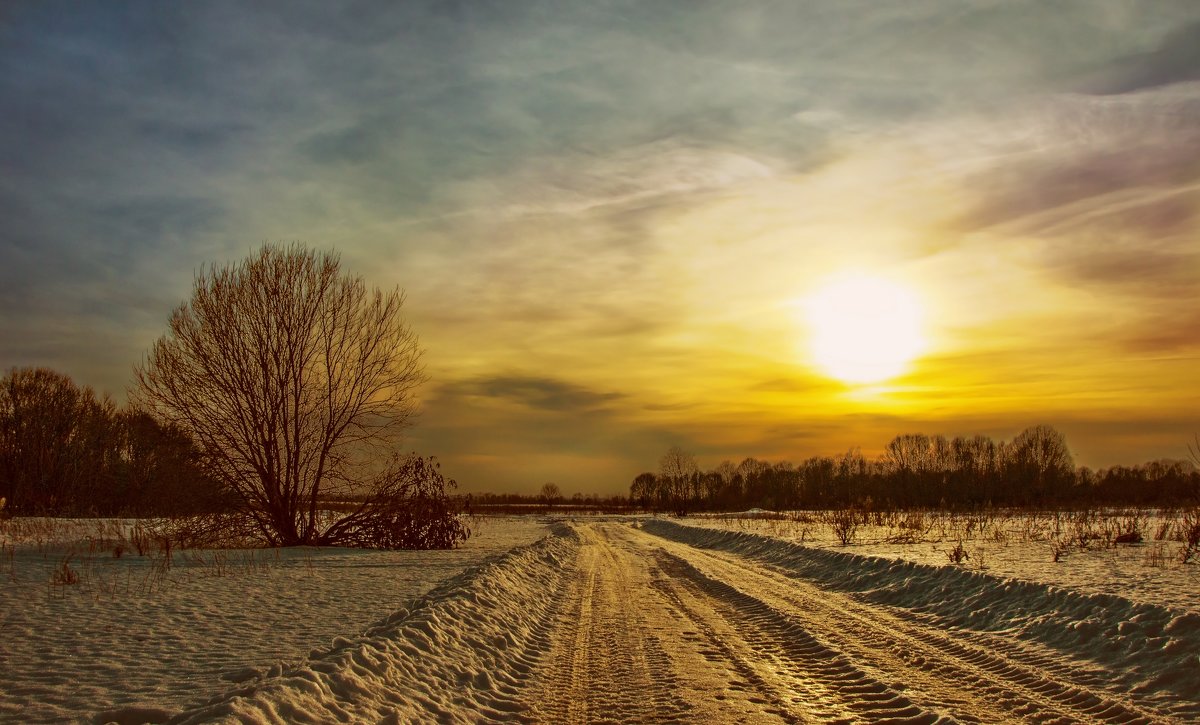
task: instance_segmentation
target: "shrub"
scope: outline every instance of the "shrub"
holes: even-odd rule
[[[839,542],[843,545],[848,545],[854,541],[858,530],[860,518],[858,512],[851,508],[846,508],[829,512],[827,516],[827,520]]]
[[[78,574],[70,567],[70,557],[64,557],[58,566],[52,573],[52,582],[57,585],[74,585],[78,583],[79,579]]]
[[[953,549],[947,551],[947,555],[951,563],[956,564],[962,564],[965,560],[970,559],[970,556],[960,540]]]

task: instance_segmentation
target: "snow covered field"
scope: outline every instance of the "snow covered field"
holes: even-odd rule
[[[55,520],[40,526],[17,520],[0,524],[0,720],[13,723],[88,721],[96,712],[140,704],[171,712],[221,693],[235,683],[305,660],[312,650],[328,649],[338,638],[358,636],[371,624],[470,566],[545,535],[547,528],[533,517],[480,519],[474,536],[458,550],[430,552],[387,552],[346,549],[307,549],[174,552],[170,569],[164,569],[162,552],[153,549],[147,557],[128,550],[118,559],[113,556],[113,545],[99,541],[113,529],[87,520]],[[71,585],[52,583],[64,560],[79,579]]]
[[[1189,518],[1189,511],[1112,511],[1074,512],[953,514],[944,512],[919,512],[865,517],[872,521],[854,528],[852,543],[843,545],[821,512],[725,514],[692,516],[686,521],[689,525],[760,534],[812,547],[939,566],[951,564],[951,555],[960,543],[965,556],[959,563],[960,568],[984,572],[999,578],[1015,578],[1093,593],[1112,594],[1140,602],[1200,611],[1200,550],[1188,564],[1181,561]],[[1140,528],[1144,540],[1135,544],[1116,544],[1110,540],[1131,525]]]
[[[543,525],[530,518],[491,523],[459,552],[408,554],[336,551],[290,552],[280,560],[218,575],[202,563],[144,596],[95,597],[85,585],[49,585],[56,561],[46,557],[42,580],[8,582],[1,592],[4,682],[0,682],[0,717],[10,720],[146,721],[589,722],[875,722],[1184,722],[1200,720],[1200,613],[1193,602],[1198,565],[1154,563],[1142,549],[1132,556],[1167,579],[1154,586],[1188,589],[1173,600],[1142,592],[1139,581],[1048,582],[1039,571],[1067,567],[1104,576],[1137,568],[1131,563],[1088,564],[1092,550],[1071,551],[1056,565],[1043,541],[1027,543],[1034,567],[1015,579],[1023,544],[1011,538],[1007,553],[984,554],[987,567],[948,563],[944,542],[909,545],[916,553],[879,558],[878,543],[801,545],[788,539],[802,533],[760,521],[586,517]],[[20,576],[38,557],[19,548],[7,564]]]

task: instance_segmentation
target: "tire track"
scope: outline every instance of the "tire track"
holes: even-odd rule
[[[812,640],[808,646],[825,648],[796,651],[800,657],[823,656],[848,658],[874,674],[881,687],[906,690],[906,698],[931,712],[943,712],[963,721],[1019,718],[1035,722],[1146,723],[1169,719],[1167,715],[1150,712],[1120,695],[1081,684],[1078,680],[1096,681],[1094,669],[1086,666],[1073,673],[1071,663],[1042,653],[1031,654],[997,636],[974,637],[974,633],[939,628],[911,613],[904,614],[814,586],[739,558],[656,538],[644,546],[660,545],[677,575],[691,580],[702,590],[727,604],[722,610],[726,616],[746,618],[779,647],[781,639]]]
[[[601,533],[588,527],[579,529],[582,546],[571,584],[565,590],[564,613],[554,632],[541,687],[534,697],[533,717],[539,722],[568,723],[637,723],[690,721],[691,706],[682,698],[670,656],[647,625],[644,610],[627,595],[638,590],[637,573],[646,571],[644,563],[616,551]]]
[[[858,667],[848,658],[828,647],[779,612],[728,584],[705,576],[685,561],[661,550],[657,555],[659,566],[674,580],[674,586],[691,590],[710,598],[710,611],[727,623],[755,655],[755,661],[769,664],[767,678],[758,677],[756,672],[748,677],[759,689],[773,693],[773,702],[783,710],[790,721],[851,722],[859,721],[925,724],[951,721],[938,712],[919,706],[901,692],[883,683]],[[693,612],[677,594],[667,593],[701,627],[711,630],[710,618]],[[735,646],[718,640],[718,647],[731,657]],[[745,665],[744,670],[757,671],[753,665]],[[792,693],[792,697],[780,696],[779,692]]]
[[[760,669],[767,660],[757,657],[751,648],[737,646],[740,637],[735,633],[734,638],[717,630],[718,617],[712,616],[714,612],[700,602],[687,603],[679,581],[672,576],[663,576],[654,580],[654,586],[665,599],[702,633],[711,647],[707,652],[710,661],[721,659],[728,662],[742,680],[729,683],[733,689],[746,688],[761,693],[763,703],[770,705],[769,711],[779,715],[784,722],[847,722],[847,714],[836,705],[837,700],[828,689],[815,682],[796,681],[786,688],[772,684],[775,679],[774,673],[761,674]],[[672,568],[668,562],[667,571]]]

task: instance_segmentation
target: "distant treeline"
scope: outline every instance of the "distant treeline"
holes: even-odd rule
[[[642,508],[683,513],[695,510],[743,510],[754,507],[778,510],[859,507],[892,508],[926,507],[971,508],[990,506],[1047,507],[1082,505],[1176,505],[1200,503],[1200,473],[1190,460],[1167,460],[1095,470],[1075,466],[1064,436],[1052,427],[1043,425],[1028,428],[1011,441],[995,441],[985,436],[947,438],[911,433],[895,437],[877,459],[867,459],[857,448],[837,457],[816,456],[799,463],[771,463],[749,457],[736,465],[727,460],[711,471],[701,471],[692,456],[676,446],[661,458],[658,473],[642,473],[633,480],[629,498]]]
[[[69,377],[48,369],[13,369],[0,378],[0,499],[5,500],[2,513],[22,515],[178,515],[226,510],[232,501],[199,467],[197,451],[187,436],[178,430],[161,426],[150,416],[115,404],[108,396],[97,396],[92,389],[76,385]]]
[[[631,504],[627,498],[620,495],[602,496],[595,494],[576,493],[570,497],[508,493],[474,493],[460,497],[464,509],[476,513],[516,514],[521,513],[537,513],[552,510],[562,512],[584,512],[611,513],[627,511]]]
[[[1116,505],[1176,505],[1200,503],[1200,473],[1190,460],[1167,460],[1095,470],[1075,467],[1064,436],[1050,426],[1030,427],[1011,441],[995,441],[985,436],[947,438],[914,433],[896,436],[877,459],[868,459],[856,449],[836,457],[816,456],[797,464],[747,458],[737,465],[727,460],[708,472],[700,470],[692,455],[674,447],[661,459],[658,473],[641,473],[632,482],[629,499],[578,494],[571,498],[501,494],[475,494],[468,499],[473,510],[512,510],[552,505],[595,510],[619,510],[627,506],[680,513],[697,510],[792,509],[859,507],[940,507]],[[22,515],[181,515],[231,510],[235,499],[202,470],[196,448],[186,434],[74,383],[69,377],[48,369],[12,369],[0,379],[0,513]]]

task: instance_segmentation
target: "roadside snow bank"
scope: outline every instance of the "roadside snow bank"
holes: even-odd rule
[[[443,722],[519,721],[527,706],[517,697],[521,686],[549,645],[548,635],[558,599],[551,594],[560,588],[579,550],[578,536],[566,526],[556,526],[552,534],[533,544],[517,548],[492,562],[471,568],[373,626],[360,638],[335,640],[330,651],[313,651],[307,664],[256,681],[223,694],[201,708],[176,715],[171,723],[200,723],[223,719],[255,723],[348,721],[394,723],[433,719]],[[94,722],[125,722],[144,714],[116,710],[98,714]]]
[[[658,536],[701,548],[714,549],[752,558],[828,588],[858,594],[865,599],[937,617],[946,626],[978,631],[1002,631],[1098,663],[1132,690],[1170,692],[1192,702],[1200,692],[1200,615],[1104,594],[1087,594],[1068,589],[1014,579],[1004,579],[952,566],[935,566],[812,548],[761,535],[694,527],[659,519],[646,520],[641,528]]]

